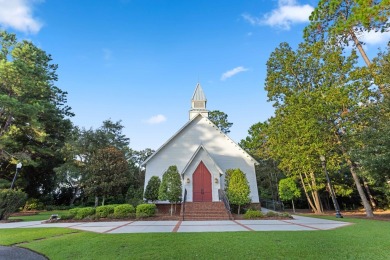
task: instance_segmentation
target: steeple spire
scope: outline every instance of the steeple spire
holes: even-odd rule
[[[199,113],[206,117],[208,117],[208,110],[206,110],[206,106],[207,100],[200,83],[197,83],[194,93],[192,97],[191,104],[190,116],[190,120],[195,117]]]

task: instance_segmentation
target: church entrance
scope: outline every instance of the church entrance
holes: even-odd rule
[[[212,200],[212,192],[211,179],[211,175],[210,173],[202,161],[201,161],[195,171],[193,175],[193,201],[196,202],[211,202]]]

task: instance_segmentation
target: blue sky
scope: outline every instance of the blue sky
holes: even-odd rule
[[[273,115],[272,105],[268,103],[264,86],[267,59],[272,51],[282,42],[287,42],[294,47],[301,41],[303,28],[307,25],[308,17],[317,0],[146,0],[11,0],[0,0],[0,27],[17,34],[19,40],[28,39],[51,55],[54,63],[59,65],[57,86],[68,92],[68,103],[76,115],[72,120],[77,126],[98,128],[104,119],[121,120],[125,128],[124,132],[131,140],[131,148],[138,150],[146,148],[156,149],[175,133],[188,119],[190,100],[198,80],[208,98],[208,110],[220,110],[226,113],[233,124],[230,137],[237,142],[246,137],[250,126]],[[380,34],[366,35],[366,48],[373,53],[390,40],[390,34]]]

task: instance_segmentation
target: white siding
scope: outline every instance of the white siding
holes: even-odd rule
[[[162,175],[169,166],[176,165],[181,173],[200,145],[203,145],[211,157],[224,173],[227,169],[234,168],[240,168],[246,175],[250,185],[252,202],[259,202],[259,200],[253,159],[236,144],[216,127],[206,118],[199,115],[185,127],[154,155],[146,164],[145,187],[152,176],[158,176],[162,179]],[[200,152],[193,160],[197,159],[199,163],[201,157],[205,164],[214,177],[216,169],[207,163],[206,152]],[[186,176],[193,173],[197,165],[194,161],[186,171]],[[213,179],[213,196],[213,200],[218,200],[218,194],[214,192],[215,188],[218,193]],[[191,195],[192,200],[192,190],[187,189],[192,185],[192,177],[190,185],[185,183],[186,177],[183,184]],[[221,183],[218,186],[219,189]]]

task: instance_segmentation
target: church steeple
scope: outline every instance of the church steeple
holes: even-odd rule
[[[206,110],[206,106],[207,100],[204,93],[200,83],[198,83],[192,97],[191,104],[190,116],[190,120],[200,113],[201,114],[206,117],[208,117],[208,110]]]

